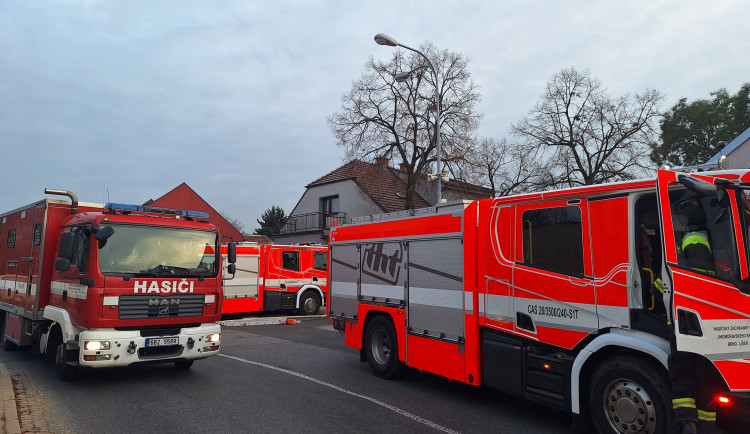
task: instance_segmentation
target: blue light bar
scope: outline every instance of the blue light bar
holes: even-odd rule
[[[137,212],[151,213],[168,215],[172,215],[193,218],[202,218],[207,219],[210,217],[208,213],[204,212],[184,210],[161,208],[146,206],[127,204],[111,203],[107,203],[104,208],[114,211]]]

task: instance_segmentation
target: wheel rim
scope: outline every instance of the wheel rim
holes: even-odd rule
[[[371,344],[372,346],[372,353],[375,360],[379,365],[386,365],[389,361],[391,356],[390,341],[386,333],[381,329],[379,329],[374,331]]]
[[[654,404],[646,390],[638,384],[627,379],[620,378],[609,383],[604,391],[604,412],[612,428],[619,433],[642,433],[647,434],[655,432],[656,424],[656,410]]]
[[[310,313],[311,314],[316,312],[317,310],[317,305],[316,300],[312,297],[308,297],[304,302],[304,309],[306,313]]]

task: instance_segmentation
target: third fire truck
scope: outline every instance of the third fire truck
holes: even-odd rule
[[[260,244],[252,242],[242,242],[237,245],[237,274],[225,282],[223,309],[223,315],[280,310],[295,310],[302,315],[312,315],[317,313],[326,299],[327,283],[327,247],[318,245],[290,245]]]
[[[599,433],[667,433],[672,425],[667,364],[671,341],[681,351],[696,353],[708,359],[724,385],[719,418],[748,413],[750,395],[750,173],[746,171],[693,172],[658,171],[657,178],[450,204],[403,213],[364,217],[330,230],[330,286],[328,310],[335,328],[345,333],[345,345],[356,348],[379,377],[394,378],[405,365],[476,386],[483,385],[577,414],[587,413]],[[691,263],[681,244],[687,233],[702,232],[711,244],[700,267]],[[659,278],[663,283],[666,304],[650,287]]]

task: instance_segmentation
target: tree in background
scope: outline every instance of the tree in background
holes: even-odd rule
[[[361,78],[354,82],[350,91],[342,96],[342,110],[328,117],[328,124],[338,140],[338,145],[344,147],[347,160],[358,159],[371,162],[382,156],[400,165],[405,170],[407,189],[405,209],[412,209],[418,177],[427,175],[436,159],[435,124],[435,85],[432,73],[423,69],[401,83],[395,81],[396,73],[412,71],[423,66],[425,60],[416,53],[406,53],[395,49],[389,62],[376,61],[371,57],[365,66],[365,70]],[[440,84],[438,91],[441,106],[440,127],[441,134],[442,162],[447,167],[463,164],[468,151],[474,144],[473,136],[481,115],[474,113],[474,106],[481,99],[467,70],[468,60],[458,53],[439,50],[429,43],[419,48],[429,58],[436,69]]]
[[[689,103],[683,98],[665,114],[661,122],[661,144],[652,145],[651,160],[658,165],[683,166],[699,165],[707,161],[723,148],[726,142],[733,140],[750,126],[750,83],[745,83],[736,95],[731,95],[723,88],[711,93],[712,100],[702,99]]]
[[[475,184],[488,185],[495,197],[530,191],[539,183],[538,179],[541,169],[538,160],[539,147],[509,142],[505,139],[485,138],[480,140],[478,146],[467,157],[470,167],[468,180]]]
[[[262,214],[261,218],[256,220],[260,227],[255,229],[254,234],[259,235],[265,235],[270,237],[279,233],[283,227],[286,221],[285,211],[280,207],[274,205]]]
[[[653,124],[658,114],[658,105],[664,97],[655,90],[647,90],[641,94],[612,98],[605,92],[600,81],[587,71],[581,72],[569,67],[556,73],[548,84],[536,105],[527,116],[512,126],[513,132],[520,140],[522,145],[531,149],[538,147],[539,172],[533,181],[538,188],[563,187],[594,184],[612,181],[632,179],[646,170],[650,145],[655,135]]]
[[[240,219],[230,216],[228,212],[224,210],[220,210],[219,213],[227,222],[241,233],[244,233],[244,224]]]

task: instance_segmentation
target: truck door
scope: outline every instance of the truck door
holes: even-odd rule
[[[516,327],[516,333],[533,336],[544,342],[566,348],[572,348],[591,333],[598,329],[595,289],[590,258],[590,238],[587,207],[587,201],[577,200],[534,203],[517,206],[516,244],[513,293]]]
[[[750,221],[750,191],[735,174],[732,179],[724,179],[701,172],[691,174],[659,170],[657,184],[664,250],[661,278],[664,283],[664,300],[673,325],[672,332],[677,350],[703,354],[719,368],[731,388],[750,389],[750,379],[746,374],[750,344],[750,286],[748,282],[747,238]]]

